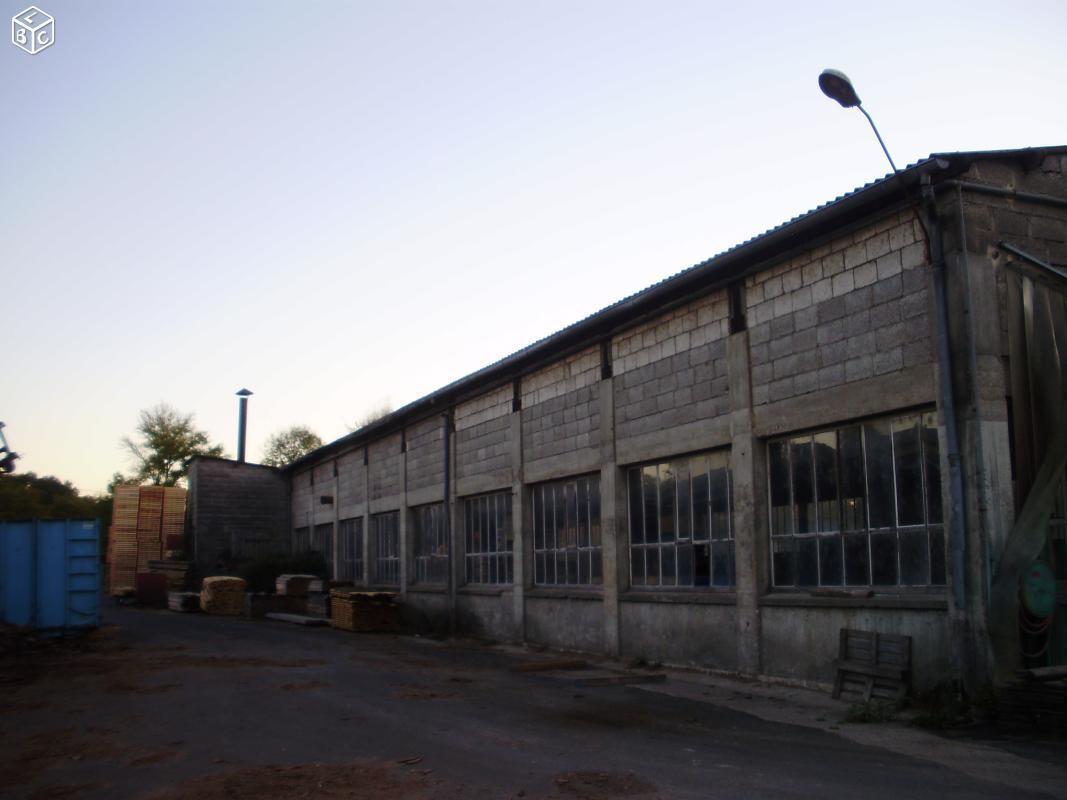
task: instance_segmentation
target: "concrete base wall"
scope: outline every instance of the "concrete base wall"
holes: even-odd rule
[[[736,612],[734,606],[664,602],[641,602],[624,599],[620,604],[620,634],[621,652],[624,656],[675,665],[690,665],[713,669],[732,670],[737,668],[735,631],[736,627]]]
[[[526,596],[525,638],[528,642],[564,650],[572,650],[600,654],[604,649],[603,601],[600,597],[580,598],[575,599],[535,597]]]
[[[512,599],[512,592],[508,590],[497,595],[486,595],[461,592],[456,599],[456,625],[458,633],[477,638],[505,642],[514,640],[514,623]]]
[[[765,675],[830,684],[834,677],[833,660],[838,657],[838,631],[846,627],[912,637],[912,688],[918,690],[927,689],[950,675],[949,652],[949,634],[946,611],[937,609],[817,608],[764,606],[761,610],[763,666]]]

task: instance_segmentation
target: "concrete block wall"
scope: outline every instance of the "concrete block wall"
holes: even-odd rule
[[[312,525],[312,469],[306,469],[293,475],[290,482],[291,489],[290,512],[292,528],[298,528]]]
[[[455,406],[455,454],[457,493],[461,495],[502,488],[511,484],[512,476],[510,416],[512,412],[513,389],[507,385]]]
[[[440,418],[431,418],[408,428],[406,432],[407,449],[406,456],[406,488],[409,493],[430,490],[435,499],[440,499],[443,492],[444,470],[443,457],[444,435],[444,421]]]
[[[187,509],[187,534],[198,576],[225,573],[234,561],[273,553],[288,552],[290,529],[288,480],[278,469],[222,459],[196,458],[191,465],[189,475],[189,497]]]
[[[745,295],[750,334],[753,404],[758,406],[787,400],[822,389],[840,387],[910,367],[932,364],[934,357],[928,259],[922,230],[913,212],[907,211],[887,217],[745,280]]]
[[[368,467],[369,501],[374,501],[398,496],[402,488],[401,477],[402,437],[400,433],[395,433],[381,440],[371,443],[367,449]]]
[[[522,380],[522,418],[523,456],[528,472],[538,479],[552,477],[552,468],[546,461],[559,460],[569,474],[595,468],[599,462],[600,433],[599,390],[601,375],[601,359],[599,347],[592,347],[534,373]]]
[[[727,294],[719,290],[613,337],[612,346],[613,395],[615,435],[620,463],[695,449],[684,442],[697,442],[699,446],[710,445],[708,421],[723,417],[729,409],[729,381],[724,340],[729,335]]]
[[[366,498],[366,468],[364,464],[364,453],[363,448],[344,454],[337,458],[338,486],[338,494],[337,501],[339,519],[345,519],[362,515],[362,511]]]

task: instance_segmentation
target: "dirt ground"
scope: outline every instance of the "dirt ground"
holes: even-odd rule
[[[857,797],[927,798],[1067,797],[1067,748],[1053,744],[1032,747],[938,737],[892,725],[843,725],[843,705],[811,691],[732,682],[684,673],[656,673],[657,683],[626,683],[635,673],[609,661],[582,667],[549,654],[463,642],[433,642],[414,638],[362,635],[274,623],[108,607],[103,628],[75,640],[44,639],[0,631],[0,795],[24,798],[138,798],[149,800],[288,798],[557,798],[799,798],[838,792]],[[556,658],[559,669],[529,669]]]

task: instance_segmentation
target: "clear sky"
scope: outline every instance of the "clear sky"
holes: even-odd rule
[[[102,491],[112,473],[129,467],[118,440],[134,430],[139,410],[164,401],[188,413],[233,455],[236,449],[237,388],[250,387],[249,458],[256,461],[270,432],[304,423],[329,441],[383,400],[398,407],[623,297],[886,172],[887,164],[863,116],[823,98],[815,80],[824,66],[848,72],[899,165],[934,152],[1066,144],[1067,3],[779,3],[383,0],[372,2],[183,2],[38,0],[57,21],[56,44],[34,56],[0,42],[0,295],[4,335],[0,414],[21,469],[71,480],[85,492]],[[1,0],[5,25],[28,1]]]

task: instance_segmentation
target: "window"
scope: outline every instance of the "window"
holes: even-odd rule
[[[536,585],[602,585],[601,529],[600,524],[600,486],[599,475],[537,485],[532,490],[534,541],[534,579]]]
[[[417,582],[432,583],[446,583],[448,578],[448,545],[445,521],[445,507],[443,503],[435,503],[412,509],[412,519],[414,527],[415,555],[415,578]]]
[[[300,527],[293,530],[292,545],[292,552],[298,554],[304,553],[311,549],[310,527]]]
[[[360,582],[364,581],[363,540],[363,521],[362,517],[340,520],[338,533],[339,543],[339,558],[337,578],[345,581]]]
[[[627,477],[629,514],[631,586],[730,587],[734,585],[734,566],[731,483],[727,451],[696,454],[666,462],[630,467]]]
[[[513,564],[512,560],[513,540],[511,513],[511,495],[508,491],[464,500],[465,575],[467,584],[510,584],[513,580]]]
[[[930,413],[870,422],[773,441],[768,446],[770,522],[773,580],[776,587],[853,586],[917,586],[944,585],[946,575],[939,450],[935,414]]]
[[[333,576],[333,523],[327,523],[314,526],[312,530],[310,541],[310,549],[322,555],[326,565],[326,576]]]
[[[394,511],[371,516],[370,523],[371,542],[373,546],[373,582],[382,585],[400,585],[399,520],[399,512]]]

